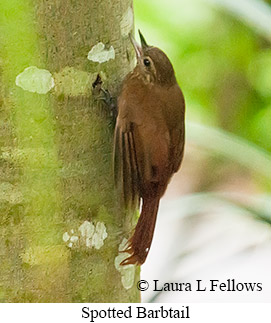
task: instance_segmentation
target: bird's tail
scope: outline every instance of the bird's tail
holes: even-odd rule
[[[142,210],[137,224],[133,235],[129,241],[128,248],[123,252],[127,252],[131,254],[131,256],[121,262],[121,265],[126,265],[131,264],[142,265],[145,261],[151,246],[154,231],[157,215],[159,204],[160,198],[151,198],[147,199],[143,199]]]

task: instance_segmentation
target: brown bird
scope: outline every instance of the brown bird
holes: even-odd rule
[[[135,49],[137,58],[137,64],[133,71],[127,75],[123,83],[121,92],[118,99],[118,113],[115,130],[114,145],[114,169],[116,182],[121,185],[124,201],[126,206],[133,209],[137,207],[141,199],[142,203],[142,210],[133,235],[130,239],[126,251],[131,254],[120,265],[135,264],[140,265],[144,263],[148,254],[152,241],[160,199],[163,195],[172,176],[179,168],[183,157],[185,128],[184,124],[185,104],[183,95],[177,83],[173,67],[167,56],[159,48],[148,45],[140,31],[141,47],[131,35],[131,40]]]

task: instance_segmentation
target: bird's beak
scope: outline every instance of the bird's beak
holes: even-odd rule
[[[136,56],[137,58],[138,59],[143,56],[144,51],[149,47],[149,46],[146,41],[140,30],[138,30],[140,38],[141,46],[138,44],[130,32],[130,35],[129,33],[130,39],[136,52]]]
[[[141,47],[144,53],[144,51],[148,46],[149,48],[149,46],[146,41],[140,30],[138,30],[140,38],[141,43]]]
[[[130,32],[129,37],[130,35],[130,39],[135,50],[137,59],[139,59],[143,54],[141,46],[137,43],[132,34]]]

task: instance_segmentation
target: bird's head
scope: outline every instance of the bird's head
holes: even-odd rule
[[[131,41],[134,47],[136,53],[137,61],[136,71],[149,83],[157,83],[161,85],[173,85],[176,81],[174,70],[172,65],[170,61],[164,52],[158,48],[148,45],[143,35],[139,30],[141,45],[137,43],[131,34],[130,35]]]

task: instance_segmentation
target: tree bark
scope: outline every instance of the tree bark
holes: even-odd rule
[[[10,302],[138,302],[140,298],[136,285],[140,271],[132,267],[120,268],[119,246],[135,225],[135,216],[127,213],[120,207],[118,193],[114,190],[112,170],[112,147],[113,127],[112,118],[106,107],[92,97],[91,85],[99,72],[107,89],[116,96],[123,78],[132,69],[135,59],[128,35],[133,28],[132,0],[32,0],[1,0],[0,9],[1,45],[0,62],[1,81],[0,90],[0,243],[0,301]],[[102,53],[89,52],[94,47],[97,51],[100,45],[93,47],[100,42],[106,45]]]

